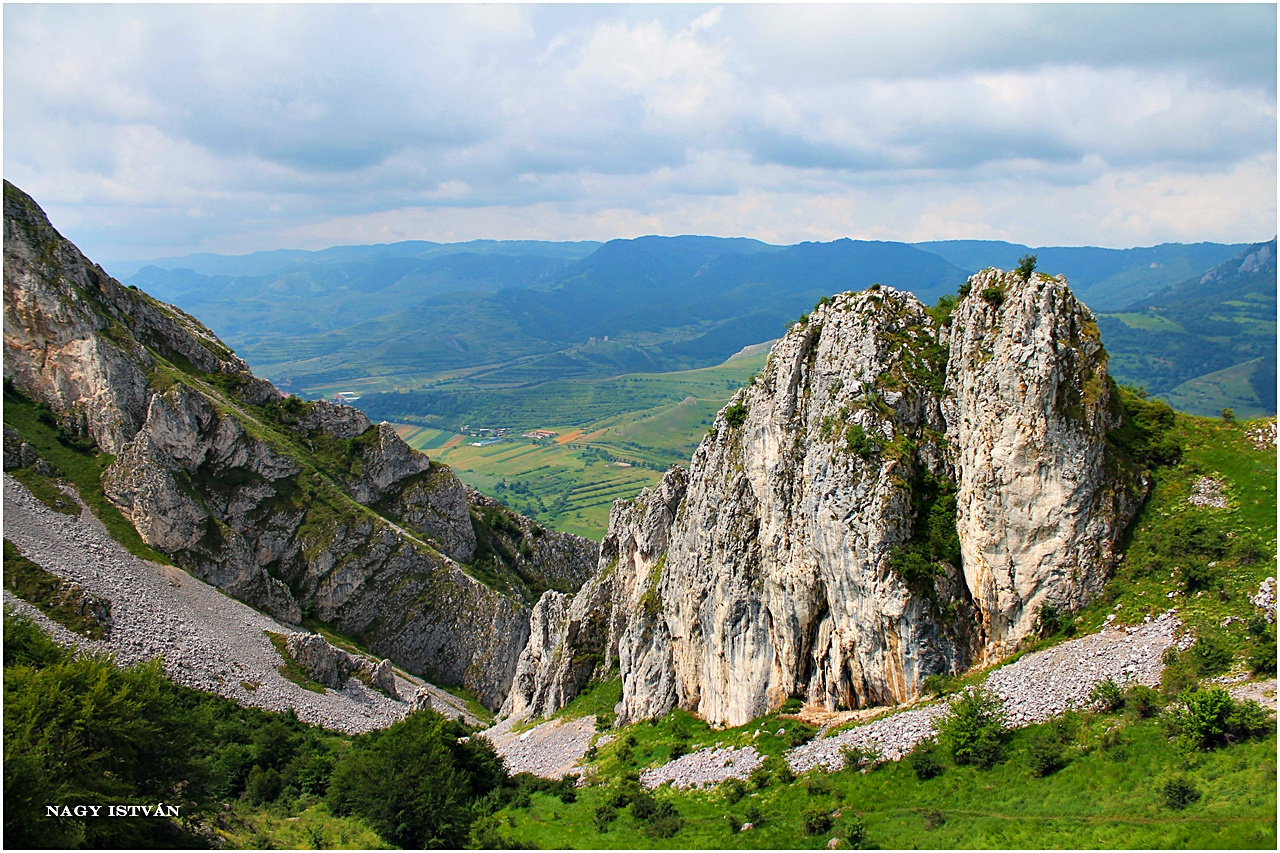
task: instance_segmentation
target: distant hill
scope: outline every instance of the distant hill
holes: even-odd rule
[[[775,338],[821,297],[879,282],[910,291],[928,303],[953,290],[972,272],[988,266],[1012,268],[1023,254],[1036,254],[1041,271],[1064,274],[1084,301],[1100,314],[1117,376],[1164,395],[1203,376],[1216,393],[1195,384],[1170,397],[1203,413],[1210,404],[1256,413],[1275,411],[1274,391],[1268,393],[1266,352],[1274,352],[1274,273],[1256,287],[1206,273],[1250,253],[1247,244],[1166,244],[1145,248],[1035,247],[997,241],[961,240],[913,244],[848,240],[780,246],[743,238],[649,236],[608,242],[477,241],[449,244],[418,241],[306,251],[282,250],[241,256],[199,255],[163,260],[142,267],[127,281],[208,321],[260,371],[287,389],[307,396],[347,389],[367,394],[417,388],[444,391],[530,388],[549,381],[596,379],[627,373],[682,370],[717,364],[745,346]]]
[[[969,240],[920,242],[914,245],[933,253],[966,270],[975,271],[990,266],[1012,270],[1024,254],[1036,254],[1039,269],[1066,276],[1076,294],[1095,311],[1114,310],[1156,292],[1169,285],[1200,274],[1204,271],[1227,260],[1245,248],[1247,244],[1163,244],[1151,247],[1116,249],[1093,247],[1033,247],[999,241]]]
[[[905,244],[844,240],[779,247],[748,240],[684,236],[611,241],[551,278],[526,287],[508,287],[493,293],[439,294],[401,311],[321,335],[238,341],[231,329],[227,333],[270,377],[291,380],[291,388],[323,388],[360,378],[385,375],[429,377],[446,371],[469,370],[468,382],[488,386],[517,386],[555,379],[600,377],[629,372],[678,370],[717,364],[745,346],[775,337],[821,297],[882,282],[910,288],[928,300],[957,288],[967,273],[934,255]]]
[[[1250,246],[1205,273],[1164,288],[1098,320],[1104,342],[1111,355],[1111,370],[1118,380],[1145,386],[1148,391],[1164,397],[1182,411],[1209,416],[1218,414],[1227,407],[1242,417],[1276,413],[1276,326],[1277,294],[1276,239]]]

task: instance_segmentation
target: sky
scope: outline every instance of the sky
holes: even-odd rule
[[[38,5],[4,5],[3,175],[36,198],[58,228],[97,261],[141,260],[200,251],[227,253],[420,239],[447,242],[474,239],[606,240],[647,234],[745,236],[780,244],[848,237],[879,240],[1000,239],[1032,245],[1138,246],[1169,242],[1255,242],[1277,232],[1276,5]]]

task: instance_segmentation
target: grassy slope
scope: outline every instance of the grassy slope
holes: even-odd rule
[[[728,802],[723,786],[700,792],[658,791],[658,798],[672,800],[685,823],[670,839],[648,838],[625,807],[606,833],[596,831],[593,813],[626,774],[667,761],[676,742],[692,750],[715,744],[753,746],[773,756],[787,749],[787,738],[768,734],[797,724],[774,715],[731,730],[715,731],[685,712],[675,711],[655,723],[625,727],[594,761],[600,786],[584,788],[573,805],[544,794],[533,795],[531,808],[501,811],[504,836],[543,847],[602,848],[821,848],[847,830],[846,816],[856,812],[865,822],[869,841],[884,848],[1273,848],[1275,844],[1276,736],[1207,753],[1184,753],[1154,720],[1141,721],[1122,715],[1084,714],[1065,768],[1043,779],[1027,769],[1026,745],[1042,726],[1016,732],[1004,763],[989,771],[949,766],[939,778],[920,782],[905,762],[868,773],[808,774],[789,786],[777,782],[737,803]],[[1255,450],[1244,438],[1249,425],[1179,415],[1175,429],[1184,448],[1182,463],[1158,472],[1151,499],[1135,522],[1126,557],[1101,597],[1074,619],[1075,631],[1095,631],[1111,612],[1125,625],[1174,606],[1194,633],[1226,647],[1233,656],[1231,668],[1241,671],[1251,643],[1244,624],[1254,611],[1248,597],[1262,578],[1273,574],[1276,539],[1276,450]],[[1172,811],[1162,803],[1159,786],[1175,772],[1187,775],[1204,796],[1184,811]],[[1199,508],[1186,503],[1193,484],[1204,475],[1225,481],[1228,509]],[[1175,563],[1213,562],[1212,581],[1201,595],[1183,593]],[[617,688],[605,681],[561,713],[567,716],[605,712]],[[843,812],[829,832],[806,837],[801,822],[803,812],[814,805]],[[725,814],[741,823],[751,802],[765,817],[758,830],[731,834]],[[628,735],[635,739],[630,761],[619,761],[618,749]],[[1119,726],[1118,745],[1106,732]],[[1228,615],[1240,620],[1221,628]]]

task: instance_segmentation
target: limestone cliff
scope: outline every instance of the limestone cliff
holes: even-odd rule
[[[596,546],[587,540],[550,531],[468,490],[448,469],[407,446],[387,424],[375,425],[353,408],[286,397],[256,376],[207,329],[185,313],[111,279],[55,231],[32,199],[5,182],[4,338],[5,387],[45,409],[65,438],[115,457],[102,475],[102,488],[148,543],[180,566],[253,605],[296,624],[306,611],[411,670],[445,682],[465,685],[494,708],[503,702],[528,631],[528,612],[543,590],[575,591],[596,563]],[[21,438],[6,429],[6,467],[26,461]]]
[[[763,371],[724,407],[686,472],[672,468],[660,486],[614,508],[597,573],[570,602],[548,593],[535,611],[532,637],[519,662],[506,713],[544,715],[566,702],[588,679],[618,666],[623,680],[622,722],[658,715],[678,705],[718,724],[738,725],[796,696],[833,709],[911,699],[925,675],[958,671],[1028,635],[1041,603],[1074,608],[1099,588],[1111,566],[1113,544],[1135,509],[1143,487],[1107,459],[1106,434],[1115,417],[1093,315],[1069,293],[1065,280],[990,271],[975,276],[952,316],[932,315],[913,296],[883,287],[839,295],[819,306],[775,346]]]

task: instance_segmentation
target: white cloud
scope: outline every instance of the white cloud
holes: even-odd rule
[[[537,6],[420,6],[8,6],[5,17],[5,174],[36,197],[90,254],[107,258],[351,242],[365,239],[509,237],[586,238],[701,232],[771,239],[998,237],[1033,243],[1124,245],[1165,240],[1262,240],[1275,232],[1275,8],[1270,6]]]

